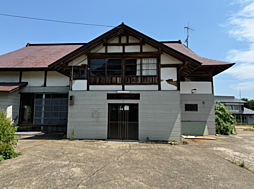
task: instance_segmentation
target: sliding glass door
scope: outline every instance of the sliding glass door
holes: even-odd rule
[[[111,139],[117,139],[134,140],[138,140],[138,104],[109,104],[108,107],[109,120],[108,125],[108,138]]]

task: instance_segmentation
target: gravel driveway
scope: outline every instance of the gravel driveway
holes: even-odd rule
[[[17,151],[21,151],[22,155],[17,158],[0,162],[0,188],[104,188],[203,188],[253,188],[254,173],[230,162],[232,158],[239,162],[244,161],[254,171],[254,132],[248,131],[243,131],[239,127],[237,135],[218,137],[213,141],[206,141],[198,139],[194,140],[186,140],[190,143],[186,145],[152,144],[138,143],[95,141],[76,140],[72,141],[65,139],[52,140],[49,135],[31,137],[21,139],[18,144]]]

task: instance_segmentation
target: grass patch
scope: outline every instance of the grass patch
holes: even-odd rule
[[[237,126],[248,126],[253,127],[254,125],[254,124],[246,124],[242,123],[238,123],[234,125]]]
[[[253,133],[254,129],[250,128],[246,128],[248,129],[243,129],[243,131],[252,131]]]
[[[236,162],[235,159],[231,159],[231,163],[239,165],[239,166],[248,170],[252,172],[253,174],[254,172],[254,171],[249,169],[249,166],[246,165],[244,161],[240,162]]]

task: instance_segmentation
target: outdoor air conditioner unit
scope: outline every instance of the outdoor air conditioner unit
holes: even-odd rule
[[[74,96],[72,95],[70,95],[69,99],[69,103],[70,105],[74,105]]]

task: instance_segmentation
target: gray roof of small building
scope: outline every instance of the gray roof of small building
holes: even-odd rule
[[[244,108],[244,114],[254,114],[254,111],[250,109],[246,108]]]
[[[227,103],[248,103],[245,101],[240,100],[242,99],[238,99],[233,96],[214,96],[214,100],[217,101]]]

